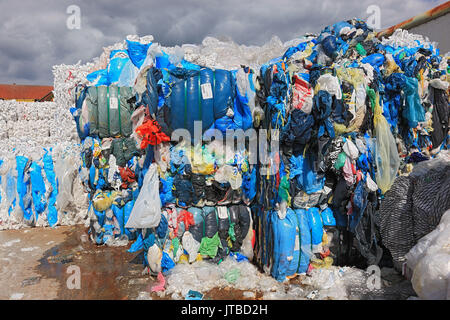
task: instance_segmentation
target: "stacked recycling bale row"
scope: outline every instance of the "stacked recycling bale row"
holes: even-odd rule
[[[42,157],[36,159],[22,155],[10,156],[5,160],[0,160],[0,166],[2,196],[0,206],[1,210],[0,221],[0,229],[19,229],[24,227],[70,225],[84,223],[86,219],[87,197],[78,176],[79,160],[79,150],[69,145],[66,149],[56,148],[51,151],[46,151]]]
[[[75,106],[71,105],[82,147],[82,166],[80,175],[90,195],[89,217],[92,240],[99,244],[121,245],[135,239],[130,251],[144,249],[145,263],[153,273],[169,270],[175,263],[209,257],[217,263],[231,252],[253,260],[279,280],[332,264],[378,264],[383,254],[376,217],[380,202],[398,174],[408,174],[413,164],[431,158],[442,148],[448,148],[448,98],[447,58],[440,56],[437,48],[426,40],[420,44],[402,35],[401,46],[393,39],[381,43],[363,21],[354,19],[326,27],[319,36],[296,39],[287,44],[268,46],[273,49],[240,48],[235,59],[223,57],[224,61],[215,60],[210,43],[217,43],[217,53],[223,52],[223,43],[209,40],[200,47],[163,48],[147,39],[130,39],[105,51],[102,59],[71,90],[75,95]],[[229,147],[223,138],[230,129],[266,129],[269,147],[265,157],[248,146],[231,150],[231,158],[215,150]],[[262,62],[248,52],[266,52],[269,62]],[[179,134],[189,136],[179,143]],[[194,121],[201,121],[201,126],[196,130]],[[205,142],[199,141],[198,133],[203,134]]]
[[[77,138],[72,118],[67,109],[61,109],[55,102],[21,102],[13,100],[2,100],[0,103],[0,143],[0,150],[3,155],[11,152],[20,153],[31,155],[33,151],[37,152],[39,156],[43,153],[42,149],[52,147],[62,142],[76,142]]]
[[[72,90],[78,83],[85,82],[90,69],[94,68],[94,64],[90,63],[84,65],[78,64],[71,66],[61,66],[54,68],[55,88],[54,92],[55,102],[20,102],[12,100],[0,101],[0,229],[17,229],[30,226],[46,226],[69,225],[82,223],[86,220],[87,199],[78,175],[80,149],[76,128],[70,109],[74,102],[74,94]],[[25,161],[25,165],[20,164]]]

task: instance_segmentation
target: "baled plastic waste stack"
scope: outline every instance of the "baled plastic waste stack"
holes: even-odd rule
[[[414,163],[431,159],[443,148],[448,148],[448,121],[448,117],[433,116],[433,112],[448,115],[447,58],[439,57],[437,49],[427,42],[405,47],[383,45],[363,22],[353,20],[326,27],[317,38],[290,49],[281,58],[261,67],[260,95],[266,111],[266,127],[281,129],[280,175],[266,179],[262,178],[256,183],[263,186],[258,203],[254,205],[255,229],[259,237],[256,242],[256,260],[277,279],[282,280],[308,269],[296,262],[304,257],[311,258],[309,266],[326,266],[330,257],[339,265],[355,265],[362,267],[379,264],[382,258],[389,255],[379,234],[380,228],[378,217],[379,206],[398,174],[409,174]],[[311,238],[302,239],[301,217],[304,210],[307,215]],[[332,211],[335,222],[325,225],[324,213]],[[280,241],[280,236],[299,230],[299,236],[286,236],[290,241]],[[442,99],[436,100],[429,93],[437,88]],[[285,210],[276,204],[284,201],[293,208]],[[288,177],[289,185],[281,184],[283,177]],[[321,212],[322,220],[316,218],[316,209]],[[296,213],[297,219],[290,219],[291,213]],[[291,192],[282,198],[286,188]],[[285,221],[278,232],[280,220]],[[440,215],[446,210],[444,203]]]
[[[54,102],[20,102],[12,100],[0,101],[0,192],[0,229],[19,229],[24,227],[70,225],[86,223],[88,199],[78,175],[81,161],[80,156],[80,146],[75,124],[70,109],[74,102],[74,95],[71,91],[77,84],[86,80],[86,76],[95,65],[91,63],[82,66],[80,62],[73,66],[61,66],[53,68],[54,78]]]
[[[173,129],[186,128],[193,134],[193,120],[203,120],[203,132],[212,127],[220,130],[256,127],[280,130],[281,152],[275,156],[281,171],[264,179],[259,166],[252,168],[256,171],[250,184],[260,186],[252,195],[257,200],[247,199],[251,209],[255,231],[255,260],[280,281],[314,267],[322,267],[334,262],[340,264],[378,264],[382,257],[381,239],[376,234],[376,214],[383,194],[390,188],[399,170],[406,173],[412,169],[410,163],[421,161],[446,144],[448,125],[444,121],[442,130],[433,130],[432,112],[436,109],[447,111],[447,99],[430,100],[425,93],[427,85],[445,98],[445,59],[439,58],[435,48],[427,43],[413,48],[385,45],[378,41],[364,23],[354,20],[327,27],[318,38],[302,42],[288,49],[283,56],[261,66],[259,74],[250,68],[243,67],[231,73],[235,86],[222,98],[223,92],[213,91],[214,101],[207,101],[200,90],[201,85],[211,84],[211,74],[228,74],[223,70],[202,69],[188,61],[165,54],[155,56],[153,64],[137,77],[136,85],[145,85],[136,96],[136,106],[147,105],[157,137],[149,144],[155,144],[155,158],[160,176],[161,205],[170,208],[162,211],[147,203],[147,212],[152,212],[155,221],[148,225],[130,224],[136,227],[159,227],[158,222],[167,221],[178,236],[178,216],[182,215],[184,232],[182,241],[190,262],[194,261],[204,239],[219,246],[208,255],[214,259],[220,251],[219,239],[214,239],[216,229],[223,240],[233,238],[228,225],[223,226],[218,217],[225,207],[192,207],[186,211],[167,204],[174,200],[179,205],[186,201],[208,200],[208,185],[202,186],[204,178],[194,174],[210,174],[214,160],[192,175],[183,171],[188,161],[178,160],[189,154],[191,146],[177,154],[166,142]],[[169,233],[172,244],[155,246],[152,238],[147,245],[158,258],[154,265],[157,271],[167,253],[178,263],[180,256],[173,255],[174,247],[179,248],[179,239]],[[206,220],[214,209],[217,228],[195,235],[202,219]],[[189,223],[185,216],[191,213],[193,218],[191,230],[186,232]],[[144,197],[158,202],[155,194]],[[148,145],[137,139],[143,150]],[[141,119],[144,112],[135,110]],[[170,62],[179,61],[178,68]],[[143,247],[138,239],[136,248]],[[193,151],[202,153],[204,147]],[[352,247],[354,237],[357,245]],[[214,178],[217,186],[217,172]]]
[[[19,102],[14,100],[0,101],[0,192],[0,229],[18,229],[26,227],[41,226],[74,225],[86,222],[88,200],[77,171],[80,166],[80,146],[75,124],[69,107],[74,103],[74,95],[70,92],[77,84],[86,80],[86,76],[94,64],[81,65],[80,62],[73,66],[62,66],[54,68],[54,102]]]
[[[404,33],[400,42],[395,39],[397,32],[387,40],[379,41],[363,21],[353,19],[326,27],[318,37],[304,37],[282,44],[274,40],[264,47],[245,47],[210,39],[199,47],[190,45],[164,49],[150,37],[128,37],[126,41],[108,48],[94,64],[54,67],[60,83],[55,83],[56,98],[71,109],[82,145],[80,176],[91,200],[88,211],[91,239],[98,244],[123,245],[135,239],[129,251],[144,250],[145,264],[151,273],[167,272],[177,263],[190,263],[204,258],[218,264],[230,254],[241,259],[250,259],[279,281],[319,268],[327,268],[330,264],[366,266],[379,263],[386,254],[377,219],[380,203],[398,175],[408,175],[415,163],[433,158],[440,150],[448,148],[448,58],[440,56],[436,45]],[[168,142],[174,130],[184,128],[194,134],[194,120],[202,120],[202,133],[209,137],[213,128],[225,133],[227,129],[277,129],[280,134],[268,136],[269,143],[278,140],[280,148],[269,150],[270,165],[250,164],[249,160],[253,155],[248,148],[224,153],[224,142],[219,140],[197,144]],[[194,155],[202,154],[202,161],[196,163]],[[76,96],[73,104],[68,91]],[[230,47],[234,54],[224,54]],[[264,61],[256,53],[264,53]]]
[[[280,281],[313,268],[327,267],[330,263],[365,265],[380,263],[383,253],[382,241],[377,232],[377,212],[384,193],[389,190],[398,174],[407,174],[415,163],[433,157],[440,148],[446,148],[448,124],[432,122],[434,110],[448,111],[446,59],[438,56],[438,50],[427,42],[414,47],[383,45],[362,21],[353,20],[326,27],[317,38],[309,38],[288,48],[283,55],[264,64],[257,70],[244,66],[230,70],[202,67],[184,59],[178,47],[170,54],[145,43],[122,50],[120,59],[135,66],[134,75],[121,91],[134,86],[135,95],[125,102],[121,97],[112,109],[124,108],[128,114],[122,118],[132,119],[132,133],[128,130],[110,140],[112,127],[119,121],[119,131],[128,123],[111,116],[111,101],[92,103],[96,92],[119,92],[112,80],[124,77],[111,75],[117,71],[113,52],[108,67],[88,76],[96,87],[80,88],[86,95],[86,104],[81,92],[77,100],[78,126],[80,136],[96,135],[99,118],[103,116],[103,141],[86,139],[83,154],[89,172],[92,201],[90,212],[93,238],[98,243],[112,243],[128,228],[130,239],[137,238],[130,251],[144,248],[145,261],[153,273],[172,269],[173,263],[210,257],[216,263],[225,257],[228,250],[242,251]],[[184,128],[194,135],[194,120],[202,120],[202,132],[208,135],[210,128],[219,130],[259,128],[279,130],[280,151],[270,150],[275,169],[248,165],[249,149],[224,162],[208,149],[222,145],[220,141],[198,145],[168,143],[174,129]],[[111,151],[116,157],[117,150],[108,146],[127,139],[132,147],[125,159],[118,152],[119,170],[110,165]],[[120,172],[120,181],[107,180],[111,169]],[[250,239],[250,251],[238,247],[244,238]],[[202,154],[204,162],[197,164],[191,161],[193,154]],[[436,90],[444,99],[437,100],[425,93]],[[237,237],[234,233],[243,220],[245,232]],[[123,188],[121,192],[104,190],[114,185]],[[203,91],[205,84],[212,92]],[[159,179],[159,198],[156,192]]]

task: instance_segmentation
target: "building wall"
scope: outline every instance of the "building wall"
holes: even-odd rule
[[[424,23],[415,27],[408,29],[410,32],[421,35],[426,36],[432,41],[438,42],[440,50],[440,55],[445,55],[446,52],[450,52],[450,34],[449,36],[450,28],[450,12],[444,15],[437,18]]]

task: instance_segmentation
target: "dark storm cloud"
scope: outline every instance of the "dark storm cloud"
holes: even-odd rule
[[[180,45],[184,43],[200,43],[206,36],[225,37],[230,38],[240,44],[253,45],[262,45],[276,34],[283,42],[310,32],[317,33],[325,26],[341,20],[357,17],[363,19],[367,17],[366,8],[373,3],[381,8],[381,27],[387,27],[425,11],[445,1],[413,0],[402,1],[400,9],[396,0],[355,0],[337,1],[321,0],[307,1],[285,0],[234,0],[224,1],[208,0],[140,1],[135,0],[123,1],[99,0],[94,1],[58,0],[2,0],[0,6],[0,83],[26,83],[49,84],[53,82],[51,71],[53,65],[62,63],[73,64],[80,60],[86,62],[101,54],[103,47],[122,41],[128,34],[153,35],[156,41],[165,46]],[[78,5],[81,9],[81,30],[69,30],[66,26],[67,15],[66,10],[69,5]]]

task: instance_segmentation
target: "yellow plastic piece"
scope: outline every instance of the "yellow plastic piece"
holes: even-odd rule
[[[329,257],[325,257],[323,260],[319,259],[312,259],[311,262],[312,267],[318,269],[323,268],[327,269],[331,267],[333,263],[333,258]]]
[[[95,209],[96,210],[101,212],[106,210],[110,208],[113,203],[115,196],[116,193],[114,191],[109,197],[108,194],[99,190],[94,196],[93,205]]]
[[[376,182],[383,194],[390,189],[394,181],[400,164],[400,160],[396,143],[389,126],[388,122],[382,114],[382,108],[379,103],[379,94],[377,93],[375,102],[374,115],[374,123],[376,139],[376,157],[378,170],[376,172]]]
[[[396,63],[394,59],[387,59],[385,63],[385,77],[387,77],[393,73],[404,73]]]
[[[328,237],[326,232],[323,232],[322,243],[323,246],[328,244],[329,243],[328,241]]]
[[[188,256],[186,254],[182,254],[179,259],[178,263],[188,263]]]
[[[363,70],[358,68],[337,68],[336,70],[336,74],[340,81],[345,81],[353,85],[354,88],[358,88],[360,85],[364,83],[364,81],[365,75]]]

